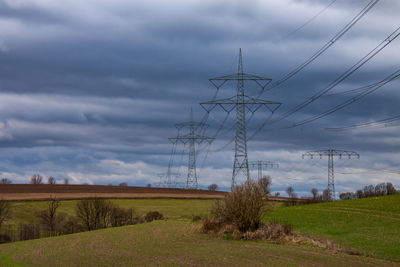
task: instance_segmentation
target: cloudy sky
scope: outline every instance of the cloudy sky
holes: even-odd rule
[[[158,174],[167,171],[172,146],[168,139],[179,134],[173,124],[188,120],[191,107],[197,120],[202,120],[205,112],[198,103],[212,100],[216,90],[207,79],[236,72],[239,47],[243,50],[244,72],[278,80],[306,60],[332,38],[370,1],[366,0],[338,0],[322,13],[332,0],[217,1],[201,0],[182,1],[74,0],[0,0],[0,173],[15,183],[27,183],[31,174],[40,173],[45,177],[54,176],[58,181],[68,177],[72,183],[144,185],[159,182]],[[302,159],[301,154],[307,151],[332,148],[359,152],[360,159],[335,159],[336,189],[340,192],[357,189],[367,184],[388,181],[400,186],[400,175],[392,171],[400,171],[400,137],[397,125],[383,128],[333,132],[323,128],[345,126],[387,118],[399,114],[400,80],[394,80],[368,96],[343,109],[312,123],[289,129],[282,127],[318,114],[354,96],[350,94],[334,94],[380,81],[400,68],[400,38],[395,40],[358,70],[324,96],[291,116],[265,127],[249,140],[249,160],[267,160],[279,163],[280,167],[266,170],[273,178],[273,191],[282,191],[291,184],[299,194],[304,195],[313,187],[324,190],[327,183],[327,159]],[[395,0],[381,0],[353,27],[339,40],[311,64],[283,84],[262,94],[260,98],[284,103],[271,117],[276,119],[329,85],[400,26],[400,2]],[[234,152],[234,112],[231,112],[212,146],[200,145],[197,160],[199,183],[203,187],[215,182],[225,190],[230,186]],[[183,180],[187,172],[187,146],[179,145],[173,158],[172,171],[181,173]],[[215,108],[206,121],[211,124],[205,134],[213,137],[226,114]],[[248,137],[270,116],[266,109],[260,109],[248,124]],[[217,99],[235,95],[235,84],[228,84],[219,90]],[[246,94],[257,97],[258,89],[248,84]]]

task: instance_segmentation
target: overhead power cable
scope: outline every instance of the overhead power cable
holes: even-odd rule
[[[263,90],[260,94],[262,94],[262,92],[270,90],[278,86],[286,81],[295,75],[316,59],[330,47],[338,40],[347,32],[365,15],[380,1],[378,0],[372,0],[349,22],[332,38],[322,47],[309,58],[296,68],[275,82],[271,83],[267,88]]]
[[[352,130],[368,128],[374,128],[387,127],[389,124],[400,120],[400,115],[398,115],[388,118],[360,124],[348,126],[340,127],[325,128],[325,130],[334,131],[341,131]]]
[[[286,118],[298,111],[302,109],[318,99],[325,94],[334,88],[338,85],[348,77],[360,68],[375,56],[400,35],[400,27],[399,27],[393,32],[384,40],[377,46],[345,72],[332,82],[326,87],[318,92],[308,99],[294,108],[286,112],[276,119],[270,122],[271,124]]]
[[[344,102],[329,109],[324,112],[312,117],[303,120],[282,128],[291,128],[306,124],[329,115],[359,100],[369,94],[373,92],[390,82],[399,77],[400,77],[400,69],[395,72],[378,83],[374,84],[364,92],[360,93],[356,96],[351,98]]]
[[[290,32],[283,37],[282,40],[283,40],[294,34],[299,31],[310,23],[323,13],[326,10],[336,2],[338,0],[333,0],[326,6],[315,15],[300,26]]]

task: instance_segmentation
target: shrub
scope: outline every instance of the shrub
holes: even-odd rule
[[[112,202],[108,200],[97,198],[93,199],[85,199],[81,200],[77,203],[76,210],[76,214],[78,218],[86,228],[89,231],[108,227],[111,211],[113,207]]]
[[[116,227],[121,226],[134,224],[136,219],[134,216],[135,212],[133,208],[126,209],[115,206],[111,209],[110,219],[110,223],[112,227]]]
[[[254,230],[258,228],[260,224],[262,209],[264,204],[263,202],[264,190],[257,181],[252,180],[248,180],[242,185],[237,186],[221,201],[216,201],[212,209],[212,213],[225,224],[231,224],[237,227],[241,232],[245,232],[249,230]]]
[[[6,221],[8,219],[10,212],[10,202],[6,201],[8,200],[0,199],[0,228],[4,221]]]
[[[220,231],[220,230],[223,225],[223,223],[222,219],[214,217],[210,217],[212,218],[204,218],[202,221],[203,224],[201,230],[203,233],[207,233],[211,231],[216,233]]]
[[[201,221],[202,220],[201,216],[197,215],[195,216],[193,216],[192,221],[194,222]]]
[[[5,233],[1,234],[0,235],[0,244],[4,243],[8,243],[13,241],[12,240],[10,236],[11,235],[9,235]]]
[[[150,211],[152,212],[148,212],[145,216],[144,219],[146,222],[150,222],[154,220],[160,220],[164,218],[162,214],[157,211]]]
[[[19,226],[18,232],[19,236],[19,241],[28,240],[40,238],[40,225],[36,224],[22,224],[20,225]]]

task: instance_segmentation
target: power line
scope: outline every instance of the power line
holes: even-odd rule
[[[315,101],[338,85],[348,77],[360,68],[375,56],[394,40],[400,35],[400,27],[399,27],[393,32],[384,40],[377,46],[373,49],[366,55],[357,62],[350,68],[345,72],[337,78],[326,87],[318,92],[308,99],[290,110],[281,115],[276,119],[271,121],[270,124],[272,124],[284,119],[307,106]]]
[[[400,120],[400,114],[389,118],[373,121],[371,122],[354,125],[341,127],[325,128],[325,130],[334,131],[340,131],[351,130],[367,128],[374,128],[387,127],[389,123],[395,122]]]
[[[266,90],[270,90],[280,85],[295,75],[307,66],[322,54],[338,40],[347,32],[365,15],[380,1],[378,0],[372,0],[349,22],[332,38],[322,47],[315,53],[305,61],[296,68],[275,82],[270,85]],[[262,90],[258,96],[260,96],[264,90]]]
[[[299,31],[310,23],[323,13],[325,11],[337,1],[338,0],[333,0],[326,6],[315,15],[309,19],[304,23],[300,26],[290,32],[283,37],[282,40],[283,40],[294,34]]]

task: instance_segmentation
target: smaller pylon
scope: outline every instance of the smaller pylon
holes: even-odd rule
[[[347,156],[350,160],[353,156],[354,157],[360,158],[360,155],[357,153],[352,151],[348,151],[331,149],[326,149],[328,150],[310,151],[302,155],[303,160],[306,155],[312,159],[314,156],[318,156],[321,158],[325,156],[328,157],[328,189],[330,197],[333,201],[335,198],[335,193],[334,172],[334,162],[333,160],[335,156],[340,158],[341,160],[342,156]]]
[[[249,162],[249,166],[253,168],[256,167],[257,167],[258,173],[258,179],[260,179],[264,176],[262,174],[263,168],[263,167],[267,167],[265,168],[272,167],[272,169],[275,165],[275,167],[279,167],[279,164],[277,163],[273,163],[269,161],[262,161],[258,160],[260,161],[255,161]]]
[[[191,108],[190,117],[190,121],[181,123],[175,124],[175,126],[179,131],[183,128],[188,128],[190,133],[183,135],[179,135],[174,138],[168,138],[174,145],[180,142],[184,144],[189,143],[189,151],[188,168],[188,172],[186,182],[186,188],[191,188],[198,189],[198,179],[196,169],[196,149],[195,145],[200,144],[204,141],[211,143],[215,138],[200,135],[195,132],[198,130],[203,129],[209,125],[201,122],[195,122],[193,116],[193,112]]]

